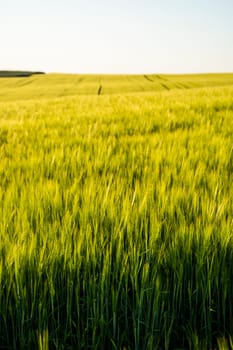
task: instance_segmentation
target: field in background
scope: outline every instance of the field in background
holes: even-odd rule
[[[0,349],[130,349],[135,350],[178,349],[232,349],[233,335],[233,139],[233,75],[167,76],[105,76],[45,75],[28,78],[0,79],[0,345]]]
[[[38,99],[44,99],[69,96],[84,95],[101,95],[133,93],[168,91],[176,89],[183,90],[211,86],[212,87],[233,85],[233,74],[211,74],[189,75],[92,75],[58,74],[47,74],[45,75],[34,75],[24,78],[0,78],[0,101]]]

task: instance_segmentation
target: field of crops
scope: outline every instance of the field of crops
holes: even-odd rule
[[[69,96],[86,95],[105,95],[150,92],[168,91],[176,89],[183,90],[204,87],[220,87],[233,85],[233,74],[217,74],[187,75],[98,75],[52,74],[45,75],[33,75],[28,78],[12,78],[10,79],[0,78],[0,101],[39,99],[46,99]]]
[[[173,76],[105,76],[56,75],[52,74],[27,78],[0,78],[0,349],[60,349],[101,349],[141,350],[178,349],[202,350],[233,349],[233,75]]]

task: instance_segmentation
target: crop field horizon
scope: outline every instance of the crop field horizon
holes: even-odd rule
[[[125,75],[121,75],[117,74],[113,75],[107,74],[97,75],[93,74],[89,75],[85,74],[39,74],[35,72],[36,75],[25,77],[18,77],[10,78],[0,77],[0,101],[26,100],[45,99],[76,96],[79,95],[104,95],[121,94],[158,92],[174,90],[183,90],[207,87],[221,87],[233,85],[233,73],[215,74],[179,74],[167,75],[163,74]]]
[[[222,350],[233,349],[233,103],[233,74],[179,75],[99,75],[70,75],[46,74],[22,78],[0,78],[0,328],[0,349],[36,349],[40,350],[57,349],[182,350]]]

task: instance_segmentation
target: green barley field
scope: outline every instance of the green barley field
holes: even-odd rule
[[[111,349],[116,350],[222,350],[233,349],[233,74],[205,75],[172,75],[110,76],[49,74],[20,78],[0,78],[0,349],[29,350]]]

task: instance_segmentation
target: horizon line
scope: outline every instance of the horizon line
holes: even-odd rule
[[[38,69],[40,70],[22,69],[0,69],[0,73],[9,72],[9,73],[13,72],[24,73],[24,72],[31,73],[53,74],[75,75],[109,75],[107,76],[116,75],[114,76],[121,75],[132,75],[136,76],[147,75],[210,75],[229,74],[233,74],[233,71],[218,71],[192,72],[188,71],[184,72],[152,72],[90,72],[62,71],[49,71]]]

